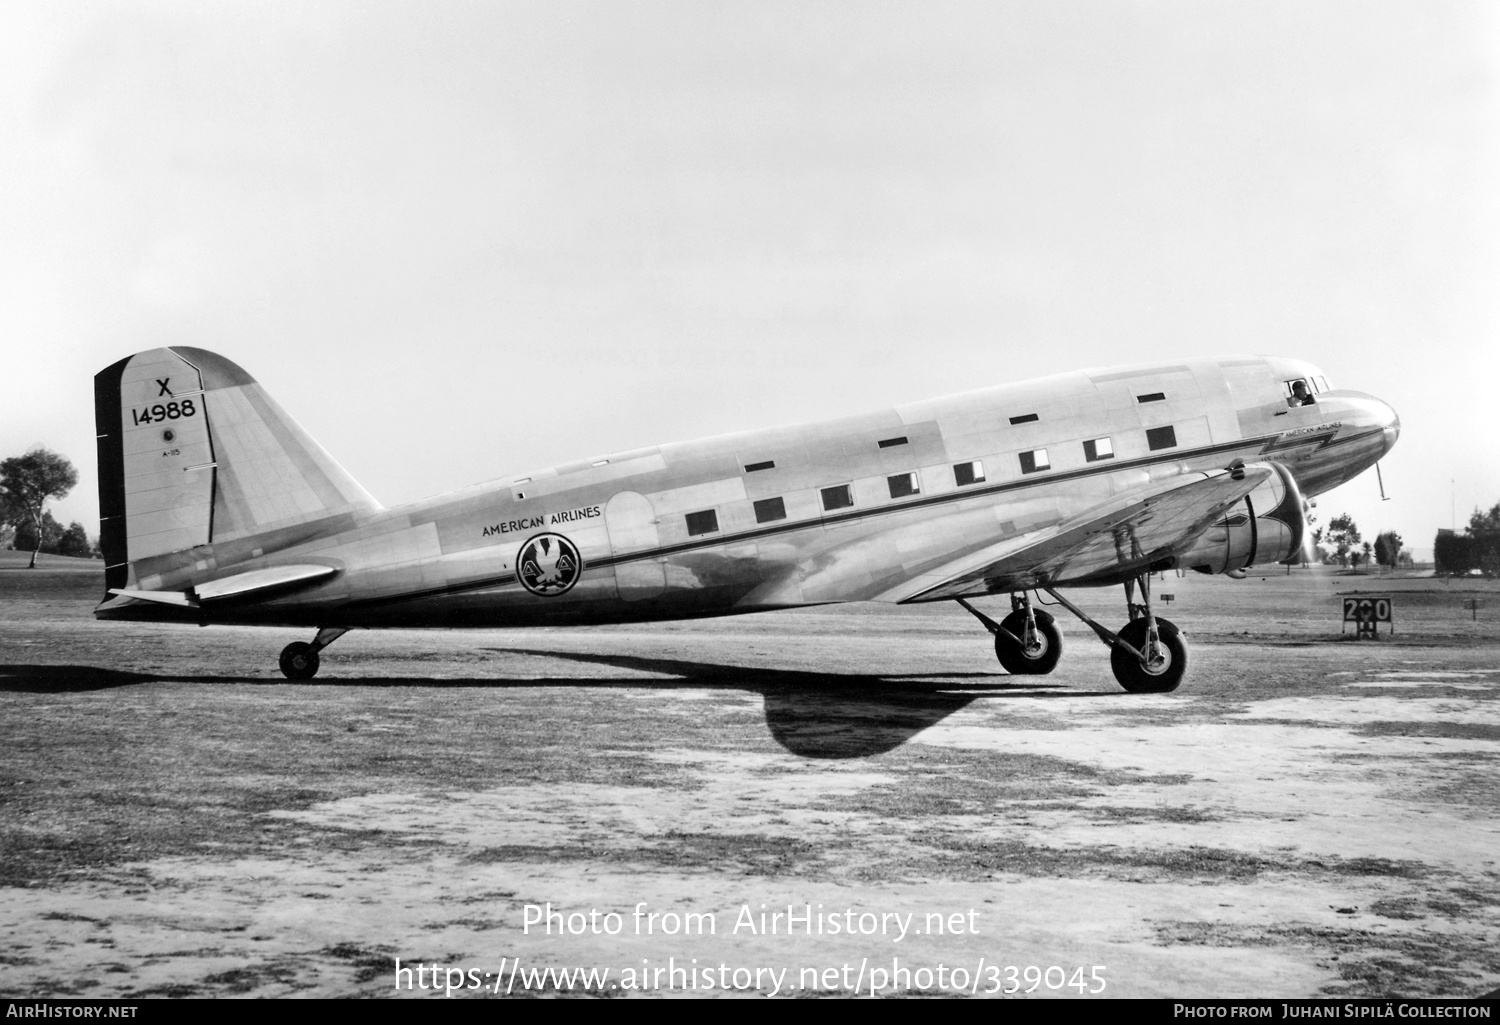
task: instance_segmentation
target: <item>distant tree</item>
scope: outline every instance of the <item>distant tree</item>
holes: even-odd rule
[[[1350,565],[1352,553],[1353,561],[1357,564],[1359,551],[1358,546],[1363,539],[1351,516],[1345,513],[1333,518],[1329,523],[1324,535],[1324,542],[1333,548],[1333,557],[1341,565]]]
[[[1467,532],[1472,539],[1474,548],[1474,562],[1486,578],[1500,576],[1500,502],[1484,513],[1476,509],[1471,518]]]
[[[35,529],[29,521],[24,521],[18,525],[16,532],[16,550],[38,552],[45,554],[57,554],[59,545],[65,529],[52,516],[50,512],[44,512],[42,519],[42,531],[39,539]]]
[[[11,457],[0,462],[0,488],[4,488],[9,506],[24,511],[24,517],[33,527],[36,547],[32,547],[32,557],[29,565],[34,569],[40,544],[44,540],[43,515],[48,501],[66,496],[77,483],[78,477],[77,471],[65,457],[44,448],[37,448],[21,456]]]
[[[22,522],[28,519],[25,509],[13,498],[4,484],[0,482],[0,548],[15,548],[14,540],[17,528]]]
[[[92,555],[90,542],[84,527],[80,522],[74,521],[62,533],[57,545],[56,554],[66,556],[81,558],[88,558]]]
[[[1474,539],[1466,533],[1461,534],[1449,529],[1439,529],[1434,541],[1434,572],[1439,575],[1461,576],[1466,575],[1477,566]]]
[[[1384,531],[1377,536],[1374,546],[1374,555],[1377,563],[1382,566],[1393,568],[1397,566],[1402,544],[1402,540],[1399,534],[1394,531]]]

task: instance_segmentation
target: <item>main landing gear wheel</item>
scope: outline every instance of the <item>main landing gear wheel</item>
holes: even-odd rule
[[[1111,665],[1117,680],[1125,690],[1134,693],[1163,693],[1175,690],[1183,678],[1187,664],[1187,653],[1178,628],[1168,620],[1156,616],[1159,642],[1156,659],[1146,666],[1132,653],[1120,646],[1113,647],[1111,654]],[[1132,621],[1119,630],[1118,637],[1144,653],[1148,642],[1148,620],[1143,617]]]
[[[293,642],[285,647],[280,655],[279,662],[281,671],[290,680],[304,680],[313,678],[317,672],[320,664],[318,650],[312,644],[304,642]]]
[[[1023,643],[1018,643],[1003,632],[995,633],[995,649],[998,660],[1009,673],[1017,675],[1040,675],[1050,673],[1057,665],[1062,654],[1062,636],[1052,616],[1044,611],[1034,609],[1035,630],[1028,645],[1026,631],[1026,611],[1022,609],[1012,612],[999,625]]]

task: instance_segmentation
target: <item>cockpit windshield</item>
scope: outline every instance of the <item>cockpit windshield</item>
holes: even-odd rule
[[[1283,391],[1288,407],[1294,407],[1317,404],[1314,395],[1314,377],[1291,379],[1283,382]]]

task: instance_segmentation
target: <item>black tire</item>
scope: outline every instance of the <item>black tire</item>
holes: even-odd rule
[[[1017,675],[1043,675],[1051,672],[1059,662],[1063,649],[1062,636],[1051,614],[1041,610],[1034,610],[1038,648],[1029,653],[1004,633],[995,634],[995,649],[998,660],[1009,673]],[[1024,638],[1026,616],[1024,611],[1014,611],[1002,621],[1000,625],[1018,638]]]
[[[281,672],[290,680],[304,680],[313,678],[319,669],[320,659],[318,652],[311,644],[304,642],[295,642],[285,647],[280,655],[279,662]]]
[[[1159,666],[1148,669],[1131,653],[1117,646],[1111,650],[1111,665],[1117,680],[1126,691],[1133,693],[1164,693],[1174,691],[1182,681],[1187,665],[1187,653],[1178,628],[1168,620],[1157,616],[1156,621],[1163,660]],[[1129,623],[1119,631],[1119,636],[1138,650],[1144,650],[1147,641],[1148,627],[1145,617]]]

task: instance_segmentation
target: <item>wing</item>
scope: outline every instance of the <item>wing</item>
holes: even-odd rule
[[[878,597],[888,601],[928,601],[1012,591],[1043,585],[1110,582],[1140,572],[1170,556],[1182,552],[1233,505],[1252,491],[1273,472],[1264,466],[1193,473],[1136,488],[1054,526],[1024,534],[921,574]]]

